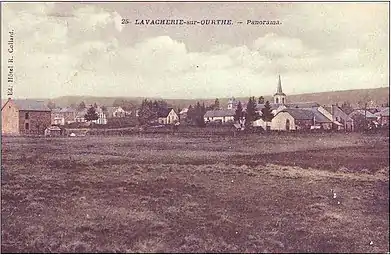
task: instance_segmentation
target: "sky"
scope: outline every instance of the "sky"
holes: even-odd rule
[[[17,3],[2,3],[2,98],[6,97],[7,89],[12,86],[14,98],[52,98],[69,95],[117,97],[207,98],[226,97],[269,96],[276,92],[278,75],[281,75],[283,91],[287,94],[293,94],[380,87],[389,86],[389,3],[264,3],[189,3],[180,2],[162,3],[132,3],[128,2],[106,3]],[[233,25],[136,25],[134,21],[148,19],[214,20],[219,19],[232,20]],[[279,25],[249,25],[246,20],[264,20],[279,21]],[[10,71],[6,62],[11,55],[14,59],[12,66],[15,78],[12,83],[7,81],[7,75]],[[13,53],[9,53],[9,31],[14,31]],[[122,19],[128,19],[130,24],[121,24]]]

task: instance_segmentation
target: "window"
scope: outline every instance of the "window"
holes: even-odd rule
[[[282,98],[282,104],[285,104],[285,98]]]
[[[279,102],[279,99],[277,97],[276,99],[276,104],[280,103]]]
[[[25,114],[25,119],[29,119],[29,113],[27,111]]]
[[[29,130],[29,123],[25,123],[25,130]]]

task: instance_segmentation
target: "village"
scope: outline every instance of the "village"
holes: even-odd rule
[[[265,101],[262,96],[258,98],[250,97],[248,102],[238,100],[232,97],[226,106],[221,106],[217,98],[214,104],[207,106],[203,103],[181,109],[170,106],[163,100],[154,101],[146,99],[138,107],[131,109],[125,106],[118,105],[112,106],[94,105],[85,105],[83,101],[76,108],[70,107],[58,108],[40,101],[28,99],[9,99],[2,105],[2,135],[75,136],[87,134],[90,127],[96,128],[117,129],[138,126],[140,131],[148,127],[160,128],[171,127],[174,131],[183,126],[194,126],[199,127],[212,126],[217,127],[222,126],[231,127],[236,131],[249,131],[255,132],[276,131],[299,131],[304,132],[319,131],[340,131],[351,132],[389,128],[389,108],[388,103],[378,106],[371,106],[366,103],[361,108],[354,108],[346,103],[342,104],[322,105],[316,102],[290,102],[288,96],[283,92],[281,79],[278,75],[277,89],[273,97],[273,102]]]

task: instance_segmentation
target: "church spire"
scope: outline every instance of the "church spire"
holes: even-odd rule
[[[277,93],[284,93],[282,91],[281,78],[279,74],[278,79]]]
[[[286,102],[286,95],[283,93],[282,88],[281,81],[281,77],[279,74],[278,78],[277,93],[274,94],[274,103],[277,104],[285,104]]]

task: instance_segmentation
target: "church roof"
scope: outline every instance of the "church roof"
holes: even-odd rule
[[[282,105],[280,104],[270,103],[270,106],[272,110],[274,110],[278,108],[278,107]],[[256,109],[257,111],[261,111],[264,107],[265,109],[265,104],[257,104]]]
[[[298,102],[296,103],[285,103],[284,105],[288,107],[289,108],[307,108],[318,107],[321,105],[315,102]]]
[[[288,108],[279,112],[278,114],[281,112],[286,112],[290,114],[294,119],[299,120],[314,120],[319,123],[322,123],[333,122],[330,120],[316,109],[312,108],[304,108],[306,109],[300,108]]]

